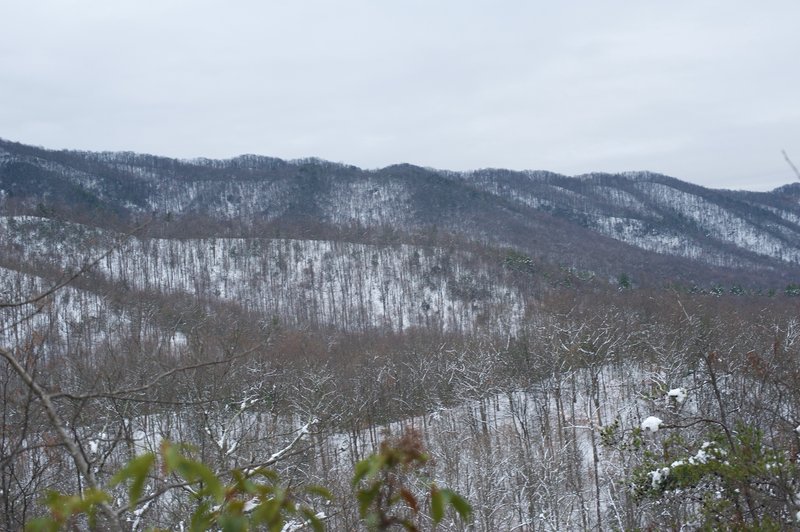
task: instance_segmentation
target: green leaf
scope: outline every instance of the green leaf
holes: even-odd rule
[[[437,524],[444,518],[445,494],[434,485],[431,488],[431,516],[434,524]]]
[[[164,442],[162,445],[162,453],[168,472],[176,471],[186,480],[191,483],[198,482],[202,482],[204,486],[199,495],[210,495],[218,503],[222,503],[224,499],[224,489],[220,480],[208,467],[201,462],[193,460],[184,456],[180,450],[185,446],[179,446]]]
[[[106,502],[110,502],[111,498],[110,495],[103,491],[98,489],[88,489],[84,491],[83,496],[78,498],[78,500],[73,509],[73,513],[84,513],[87,515],[90,528],[94,530],[96,523],[96,512],[99,505]]]
[[[384,454],[375,454],[357,463],[354,469],[353,487],[355,486],[362,480],[366,478],[371,478],[377,474],[380,469],[387,467],[391,467],[391,464],[387,462],[392,458]]]
[[[58,523],[54,520],[50,518],[45,518],[43,517],[30,520],[25,524],[25,528],[26,532],[57,532],[59,527]]]
[[[147,476],[155,460],[155,455],[152,453],[146,453],[133,459],[114,475],[110,481],[111,488],[129,479],[132,481],[129,490],[129,502],[131,507],[135,506],[138,500],[140,499]]]
[[[324,532],[324,527],[323,523],[317,515],[313,510],[307,507],[300,508],[300,513],[304,516],[307,522],[312,528],[316,532]]]
[[[244,513],[245,501],[238,499],[234,500],[229,500],[226,504],[224,510],[224,514],[229,515],[241,515]]]
[[[253,519],[254,523],[263,524],[270,526],[277,521],[280,511],[281,506],[280,501],[273,499],[267,499],[256,507],[253,512]]]
[[[352,483],[353,486],[356,486],[360,481],[366,477],[372,468],[372,459],[368,458],[358,462],[355,466],[354,471],[354,475]]]
[[[161,445],[161,451],[165,467],[167,473],[170,473],[178,469],[182,461],[182,456],[179,447],[165,440]]]
[[[444,516],[447,505],[451,505],[461,518],[466,521],[469,520],[472,510],[471,506],[464,498],[454,491],[449,489],[440,489],[434,484],[431,488],[431,516],[434,524],[440,523]]]
[[[64,508],[69,514],[73,515],[81,513],[85,513],[90,514],[96,506],[103,502],[107,502],[111,500],[110,496],[102,490],[90,488],[84,491],[82,495],[69,496],[63,499],[64,503]]]
[[[369,489],[361,490],[357,491],[357,499],[359,503],[359,511],[361,516],[364,517],[372,503],[378,495],[380,489],[380,485],[375,485]]]
[[[212,528],[213,520],[211,515],[208,510],[208,506],[205,502],[201,502],[191,518],[190,527],[190,532],[206,532]]]
[[[447,489],[445,490],[441,490],[448,494],[450,504],[464,521],[469,521],[472,511],[471,505],[460,495],[452,490]]]
[[[268,468],[258,468],[256,471],[249,475],[250,477],[255,476],[261,476],[273,482],[279,482],[280,478],[278,474],[274,471]]]
[[[219,517],[217,524],[224,532],[244,532],[248,529],[247,520],[244,516],[238,515],[224,514]]]
[[[219,478],[205,465],[199,462],[193,462],[197,474],[204,484],[203,492],[212,496],[217,503],[222,503],[224,499],[224,488]]]
[[[311,485],[304,490],[309,494],[318,496],[327,500],[332,500],[333,497],[330,491],[326,488],[322,486],[316,485]]]

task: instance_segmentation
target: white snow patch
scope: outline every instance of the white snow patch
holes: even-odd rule
[[[666,467],[654,470],[649,473],[651,480],[651,484],[654,489],[658,488],[661,484],[669,475],[670,469]]]
[[[703,464],[707,463],[709,458],[709,454],[704,450],[700,448],[694,457],[689,458],[689,463],[693,465],[698,464]]]
[[[687,392],[686,388],[675,388],[668,391],[667,396],[669,400],[673,399],[679,404],[683,403],[687,397]]]
[[[659,430],[660,426],[663,422],[661,419],[655,416],[650,416],[643,421],[642,420],[641,426],[642,430],[650,431],[655,433]]]
[[[286,523],[281,530],[281,532],[292,532],[300,530],[305,528],[310,523],[307,521],[297,521],[293,520]],[[323,512],[319,512],[315,514],[315,518],[322,520],[326,518],[326,514]]]

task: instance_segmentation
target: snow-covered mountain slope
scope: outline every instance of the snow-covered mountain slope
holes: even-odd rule
[[[143,218],[154,212],[170,220],[187,236],[209,237],[257,231],[268,225],[279,236],[280,231],[321,239],[320,226],[372,236],[388,228],[407,234],[453,234],[489,245],[514,247],[552,262],[595,271],[611,277],[628,270],[639,276],[656,271],[658,278],[711,279],[718,267],[741,273],[758,271],[757,276],[788,280],[800,274],[800,185],[790,185],[765,193],[711,190],[648,172],[568,177],[552,173],[488,170],[460,173],[398,165],[372,171],[314,159],[288,161],[251,155],[225,160],[176,160],[140,154],[51,151],[0,140],[0,213],[57,216],[101,226]]]
[[[767,193],[753,193],[707,189],[649,172],[635,172],[615,175],[605,174],[590,174],[574,178],[543,172],[520,173],[497,170],[485,170],[463,175],[464,179],[488,191],[513,201],[551,212],[607,236],[643,249],[685,257],[718,266],[751,267],[761,258],[775,259],[793,268],[800,262],[800,187],[792,185]]]
[[[0,346],[15,346],[30,353],[40,353],[46,357],[54,353],[69,352],[97,353],[101,358],[106,353],[122,350],[122,346],[132,338],[146,337],[155,341],[160,351],[174,353],[186,345],[186,337],[178,329],[165,327],[153,319],[154,313],[148,311],[145,305],[128,304],[123,306],[107,294],[66,286],[34,304],[0,309]],[[55,285],[51,280],[0,267],[0,303],[19,302],[42,294]]]
[[[374,328],[393,330],[421,327],[451,331],[472,330],[477,322],[506,330],[513,329],[525,312],[524,298],[518,290],[501,282],[467,251],[405,245],[382,246],[320,240],[237,238],[179,239],[125,239],[119,234],[78,224],[28,216],[24,217],[0,217],[0,246],[20,264],[37,264],[60,271],[77,271],[90,259],[118,246],[91,271],[121,289],[166,295],[180,293],[199,299],[216,299],[226,301],[266,317],[279,317],[282,322],[294,326],[302,324],[329,325],[353,332]]]

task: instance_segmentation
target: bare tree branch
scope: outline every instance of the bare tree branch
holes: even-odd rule
[[[68,433],[65,425],[54,405],[49,394],[41,387],[27,370],[23,367],[12,353],[0,347],[0,357],[4,358],[32,392],[40,401],[50,422],[88,486],[93,489],[99,489],[99,485],[95,477],[94,472],[85,457],[77,440]],[[122,530],[116,514],[108,503],[102,502],[100,508],[103,514],[107,517],[109,530],[120,531]]]
[[[208,361],[190,365],[180,366],[159,374],[148,383],[140,386],[125,389],[83,394],[75,394],[67,392],[62,392],[54,393],[49,396],[53,399],[59,399],[64,398],[79,401],[101,398],[109,398],[142,402],[161,402],[153,399],[139,399],[128,397],[133,394],[147,392],[161,381],[175,374],[197,369],[229,363],[245,357],[251,354],[263,345],[259,345],[236,355],[216,360]],[[188,404],[197,404],[195,400]],[[175,402],[168,402],[168,404],[176,404]]]
[[[258,468],[267,467],[273,465],[289,455],[294,448],[302,441],[302,439],[310,433],[310,428],[317,420],[313,419],[300,428],[297,436],[288,444],[283,448],[275,452],[266,460],[262,462],[253,463],[243,467],[242,470],[249,475],[254,474]]]
[[[799,181],[800,179],[800,172],[790,159],[786,151],[782,149],[782,153],[785,159],[789,165],[792,169]]]
[[[119,517],[126,512],[132,510],[137,507],[142,506],[160,497],[166,493],[174,489],[186,488],[195,482],[185,482],[175,483],[164,486],[149,495],[144,496],[137,500],[135,504],[128,503],[117,509],[115,512]]]

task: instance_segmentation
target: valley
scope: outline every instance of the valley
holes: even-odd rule
[[[111,490],[110,505],[122,528],[187,528],[199,495],[173,474],[154,468],[144,477],[142,502],[128,506],[125,487],[111,482],[117,472],[146,452],[161,453],[165,441],[178,442],[224,481],[265,463],[334,531],[364,528],[354,496],[353,468],[391,438],[412,430],[429,456],[421,477],[459,492],[473,506],[470,522],[449,511],[438,530],[543,530],[670,529],[685,524],[716,527],[728,522],[794,527],[800,506],[796,458],[800,420],[800,326],[797,315],[800,274],[800,186],[794,183],[766,193],[712,190],[647,172],[569,177],[542,171],[483,170],[460,173],[401,165],[371,170],[313,159],[289,161],[250,155],[227,160],[179,160],[140,154],[55,151],[0,140],[0,325],[2,417],[0,490],[4,529],[14,530],[43,513],[42,495],[50,490],[76,494],[90,481]],[[331,501],[320,501],[299,488],[320,484],[331,490]],[[41,387],[47,402],[27,385],[15,363]],[[421,526],[431,530],[435,523],[422,511]],[[53,410],[63,422],[64,436],[54,427]],[[410,481],[426,508],[433,503]]]

